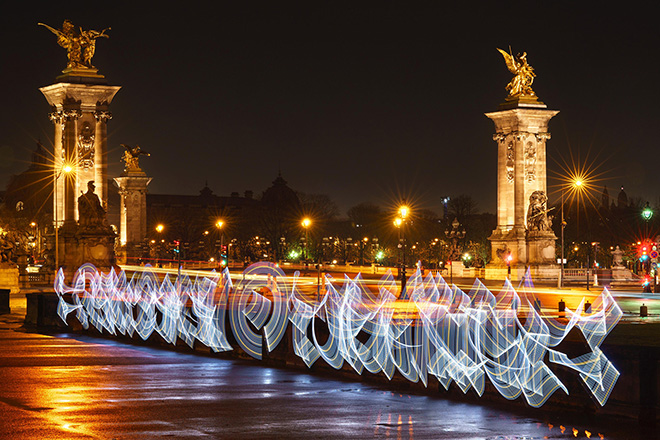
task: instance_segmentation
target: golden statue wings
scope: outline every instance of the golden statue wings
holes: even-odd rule
[[[79,29],[77,32],[75,27],[71,21],[67,19],[64,22],[61,30],[51,27],[43,23],[38,23],[38,25],[43,26],[57,36],[57,43],[62,47],[67,50],[68,63],[66,68],[87,69],[95,69],[91,62],[96,50],[96,40],[101,37],[106,38],[110,38],[105,32],[111,28],[107,28],[101,31]]]
[[[515,75],[506,87],[509,92],[508,101],[520,97],[534,97],[536,96],[531,86],[535,77],[536,76],[532,67],[527,63],[526,52],[524,52],[515,56],[499,48],[497,50],[503,55],[506,64],[509,71]]]

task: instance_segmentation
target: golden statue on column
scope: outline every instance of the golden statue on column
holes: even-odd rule
[[[37,24],[45,27],[57,36],[57,43],[67,51],[68,62],[67,67],[72,69],[79,68],[83,68],[94,69],[91,60],[95,53],[96,40],[101,37],[106,38],[110,37],[104,33],[111,28],[108,28],[101,31],[89,30],[83,30],[81,27],[77,32],[71,20],[64,20],[61,31],[42,23]]]
[[[139,165],[139,156],[141,155],[148,156],[151,154],[143,150],[142,150],[140,146],[131,147],[125,144],[120,144],[125,150],[123,154],[122,159],[125,164],[124,172],[143,172]]]
[[[531,86],[536,76],[532,67],[528,64],[526,51],[513,57],[513,54],[498,48],[497,50],[503,55],[508,70],[515,75],[505,88],[510,92],[506,100],[508,101],[523,97],[535,98],[536,96]]]

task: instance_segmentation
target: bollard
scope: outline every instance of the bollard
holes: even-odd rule
[[[11,290],[9,289],[0,289],[0,315],[5,314],[9,314],[11,313],[10,304],[10,294]]]
[[[591,303],[587,300],[584,305],[584,312],[590,314],[591,312]]]
[[[648,315],[648,307],[643,304],[644,305],[640,306],[640,317],[647,317]]]
[[[566,305],[563,299],[562,298],[558,304],[558,311],[561,312],[565,312]]]

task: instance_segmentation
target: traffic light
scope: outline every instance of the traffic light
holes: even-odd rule
[[[228,246],[223,244],[220,248],[220,263],[222,266],[226,266],[227,264],[228,258],[227,256]]]
[[[174,253],[179,254],[180,252],[180,241],[178,240],[176,240],[172,243],[174,243],[174,250],[173,248]]]
[[[600,242],[592,242],[593,249],[594,255],[594,267],[596,267],[596,269],[599,265],[597,262],[598,257],[599,249]]]

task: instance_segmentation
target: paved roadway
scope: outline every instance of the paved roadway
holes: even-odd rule
[[[365,438],[402,439],[574,439],[573,429],[578,429],[577,438],[586,438],[587,429],[595,439],[601,434],[608,439],[650,438],[616,428],[571,421],[567,416],[546,416],[543,410],[520,411],[516,414],[490,406],[459,403],[429,396],[402,394],[383,387],[363,383],[335,380],[327,376],[261,366],[257,361],[234,361],[140,345],[130,345],[113,340],[73,334],[44,335],[20,330],[26,303],[18,294],[12,297],[12,314],[0,317],[0,439],[156,439],[167,438],[254,439],[305,438],[310,439]]]

